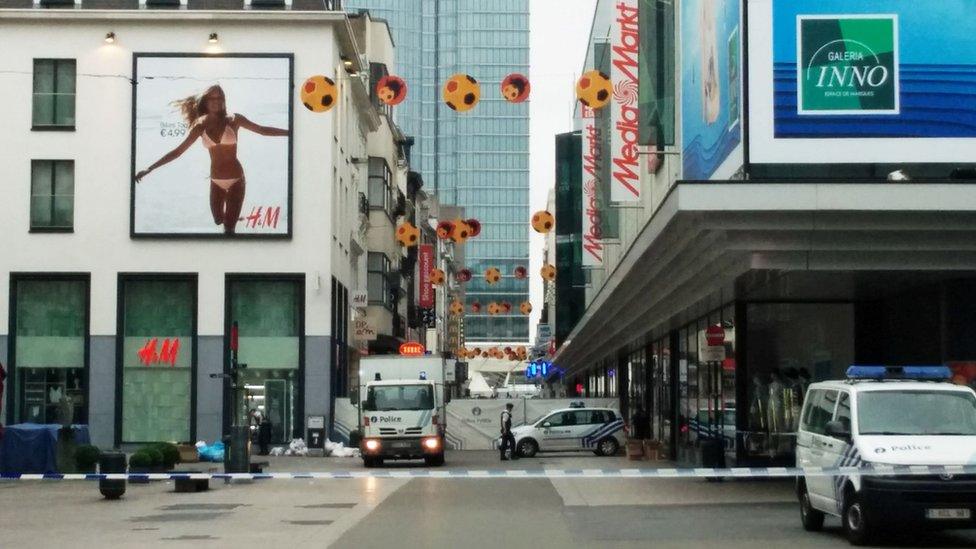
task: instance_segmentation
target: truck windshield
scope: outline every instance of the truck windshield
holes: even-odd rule
[[[434,408],[433,386],[428,384],[413,384],[409,385],[382,385],[369,387],[364,409],[371,411],[409,410],[428,410]]]
[[[969,392],[955,391],[873,391],[860,393],[858,397],[858,409],[859,435],[917,435],[976,436],[976,399]]]

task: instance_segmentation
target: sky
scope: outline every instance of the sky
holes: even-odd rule
[[[554,135],[572,130],[572,118],[575,99],[574,93],[575,83],[581,72],[594,11],[597,0],[530,0],[530,76],[531,85],[530,108],[530,199],[532,212],[545,209],[549,189],[554,188]],[[533,342],[543,303],[543,285],[539,272],[543,263],[545,236],[530,230],[530,297],[533,307],[530,323],[530,334]]]

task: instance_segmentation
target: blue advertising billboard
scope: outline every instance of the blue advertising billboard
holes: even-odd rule
[[[681,44],[682,136],[683,180],[728,179],[742,166],[741,94],[742,84],[741,61],[740,0],[686,0],[681,3]]]
[[[749,3],[750,156],[754,163],[808,163],[971,162],[976,126],[976,0],[941,0],[933,3],[914,0],[759,0]]]

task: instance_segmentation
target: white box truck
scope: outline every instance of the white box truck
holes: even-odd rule
[[[365,467],[379,467],[387,459],[423,459],[428,466],[439,466],[444,464],[446,408],[445,368],[454,368],[454,361],[432,356],[412,357],[391,355],[361,358],[358,390],[352,393],[353,404],[357,405],[359,429],[363,435],[359,446]]]

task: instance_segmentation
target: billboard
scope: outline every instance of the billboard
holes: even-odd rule
[[[594,118],[594,111],[588,107],[581,105],[582,125],[581,135],[582,141],[581,153],[582,177],[581,209],[582,213],[582,265],[588,267],[599,267],[603,265],[603,217],[608,205],[604,199],[604,185],[600,182],[603,171],[603,163],[601,127]]]
[[[134,57],[132,175],[130,223],[132,236],[288,237],[291,233],[291,177],[292,63],[291,55],[222,55],[135,53]]]
[[[740,2],[736,0],[686,0],[681,3],[681,38],[682,142],[683,180],[729,179],[743,164],[741,112],[740,106],[742,85],[741,64]]]
[[[615,202],[632,202],[640,200],[640,180],[638,148],[640,119],[638,106],[639,94],[639,25],[637,0],[617,0],[614,4],[615,11],[610,30],[610,50],[611,60],[610,75],[613,86],[613,98],[610,104],[610,162],[613,169],[610,184],[611,200]]]
[[[432,244],[420,244],[418,248],[417,275],[418,293],[418,306],[422,308],[433,308],[435,303],[435,297],[431,279],[431,273],[434,268],[434,250]]]
[[[749,2],[750,161],[754,163],[864,163],[971,162],[976,130],[976,19],[976,0],[942,0],[938,2],[919,2],[912,0],[864,0],[857,2],[841,0],[761,0]]]

